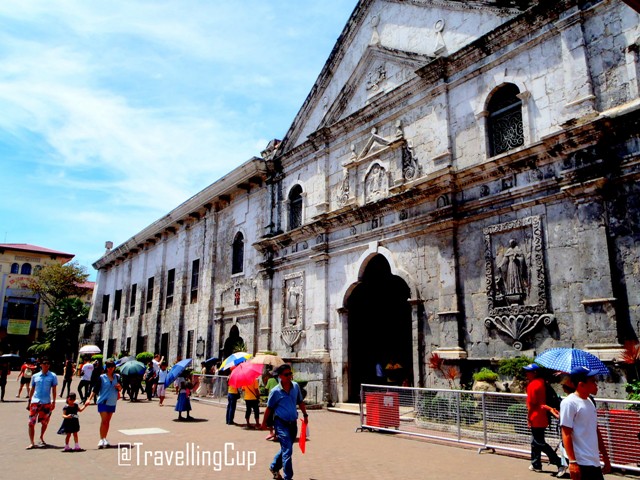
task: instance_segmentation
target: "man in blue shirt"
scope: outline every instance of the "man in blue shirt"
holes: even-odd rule
[[[55,408],[55,400],[57,397],[57,377],[54,373],[49,371],[50,364],[47,358],[41,359],[41,366],[42,370],[32,376],[30,386],[30,394],[27,409],[29,412],[29,425],[28,430],[30,439],[30,443],[27,449],[32,449],[36,446],[34,442],[35,429],[35,425],[37,421],[41,423],[41,431],[39,447],[45,447],[44,436],[46,430],[52,413]]]
[[[261,427],[263,430],[267,429],[267,420],[273,412],[274,418],[274,428],[281,447],[280,451],[276,454],[269,468],[274,479],[282,479],[279,470],[283,469],[285,480],[293,480],[292,456],[293,450],[293,442],[297,436],[297,422],[298,416],[297,405],[303,413],[304,422],[308,424],[308,416],[299,385],[291,379],[293,375],[290,365],[284,364],[277,369],[280,384],[272,389],[269,395]]]

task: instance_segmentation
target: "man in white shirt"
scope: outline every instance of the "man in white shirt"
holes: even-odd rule
[[[81,379],[78,386],[78,393],[80,397],[83,404],[85,403],[91,392],[91,380],[92,374],[94,367],[92,363],[85,357],[84,362],[81,368]]]
[[[598,388],[595,376],[597,372],[584,367],[576,367],[570,373],[572,383],[576,386],[576,391],[563,400],[560,407],[560,420],[564,448],[569,459],[569,472],[572,480],[604,480],[603,474],[611,472],[611,465],[604,441],[598,428],[596,408],[589,396],[597,394]],[[604,462],[604,468],[600,467],[600,453]]]
[[[160,370],[161,363],[162,363],[164,359],[163,355],[161,358],[160,354],[156,353],[155,352],[152,362],[153,367],[156,378],[155,377],[154,383],[152,387],[153,395],[156,396],[157,394],[158,378]]]

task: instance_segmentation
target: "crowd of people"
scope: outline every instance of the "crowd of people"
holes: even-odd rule
[[[598,428],[594,396],[597,392],[596,372],[584,367],[576,367],[559,382],[567,396],[561,401],[550,387],[548,380],[550,372],[534,363],[524,367],[527,380],[527,417],[531,435],[531,462],[529,469],[536,472],[542,472],[542,452],[557,469],[555,476],[562,477],[568,473],[575,480],[602,480],[611,469],[607,448]],[[149,400],[158,397],[160,406],[164,405],[167,388],[175,388],[176,402],[174,410],[178,413],[178,420],[191,420],[191,394],[206,396],[213,392],[216,367],[201,363],[201,374],[194,377],[188,369],[170,378],[168,363],[157,354],[140,375],[119,375],[115,361],[109,358],[104,365],[98,360],[92,362],[86,357],[77,368],[70,359],[64,363],[62,375],[63,381],[60,398],[67,392],[66,401],[61,413],[61,425],[57,433],[65,436],[65,451],[81,451],[78,435],[80,428],[79,415],[95,400],[100,418],[98,449],[110,447],[108,436],[111,421],[119,401],[129,396],[129,401],[137,401],[138,392],[144,392]],[[285,480],[293,477],[292,454],[298,428],[298,407],[302,413],[304,423],[308,423],[308,416],[300,387],[294,380],[290,365],[284,364],[272,372],[267,371],[257,380],[239,389],[229,384],[227,395],[226,424],[235,425],[236,406],[243,390],[246,406],[245,427],[269,430],[268,440],[278,441],[281,447],[268,468],[275,479],[283,478],[279,472],[284,471]],[[26,392],[28,416],[29,449],[46,446],[45,435],[50,420],[56,409],[58,378],[50,369],[50,361],[46,358],[26,360],[15,379],[19,384],[17,398]],[[545,431],[549,427],[551,415],[559,420],[562,442],[558,453],[545,441]],[[0,362],[0,383],[3,402],[8,375],[12,373],[6,362]],[[261,420],[259,410],[261,387],[268,391],[266,409]],[[78,396],[71,391],[73,376],[79,375]],[[35,436],[37,423],[41,425],[37,443]],[[385,368],[387,373],[398,369],[390,362],[391,368]],[[69,446],[73,435],[74,447]]]
[[[65,438],[64,452],[83,451],[79,439],[81,413],[95,402],[100,417],[98,449],[111,448],[108,438],[110,426],[118,404],[128,396],[130,401],[137,401],[139,391],[146,394],[148,400],[159,398],[159,405],[164,406],[167,388],[175,388],[176,402],[174,410],[178,413],[178,420],[191,420],[191,403],[190,398],[194,393],[203,396],[213,393],[216,365],[209,366],[203,362],[200,376],[192,376],[191,371],[185,370],[169,380],[168,362],[156,354],[141,375],[120,375],[115,359],[107,359],[103,366],[102,361],[83,358],[78,367],[69,359],[62,365],[62,388],[58,397],[66,399],[60,415],[61,425],[56,432]],[[297,436],[298,407],[301,411],[305,424],[309,421],[301,389],[294,380],[291,366],[284,364],[272,372],[267,372],[254,382],[241,388],[246,405],[245,422],[247,428],[269,430],[268,440],[280,442],[280,449],[268,467],[274,479],[289,479],[293,477],[293,443]],[[16,378],[20,385],[16,397],[20,397],[24,390],[27,398],[29,444],[25,448],[30,449],[47,447],[45,436],[50,420],[54,417],[58,395],[58,376],[50,370],[51,362],[45,357],[25,361]],[[240,390],[228,387],[227,425],[237,425],[234,420],[237,402],[240,397]],[[11,371],[5,363],[0,363],[0,376],[3,402],[7,378]],[[259,407],[262,387],[268,391],[267,405],[261,421]],[[71,390],[74,375],[79,378],[77,394]],[[40,424],[39,436],[36,442],[36,424]],[[70,443],[72,438],[74,443],[72,448]]]

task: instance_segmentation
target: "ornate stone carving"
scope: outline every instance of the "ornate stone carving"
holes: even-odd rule
[[[542,244],[541,221],[539,216],[534,216],[488,227],[483,230],[485,241],[485,262],[486,288],[489,316],[485,318],[485,324],[489,329],[494,327],[512,339],[514,348],[519,350],[523,348],[523,341],[530,334],[534,333],[542,324],[549,325],[556,319],[548,309],[546,289],[546,273],[544,263],[544,252]]]
[[[375,69],[368,73],[367,78],[366,86],[366,90],[376,92],[381,88],[381,84],[386,80],[386,69],[384,64],[379,64]]]
[[[283,311],[284,315],[283,322],[283,326],[301,326],[303,317],[304,277],[303,272],[300,272],[284,276],[283,293]]]
[[[403,178],[406,180],[411,180],[418,177],[421,172],[420,166],[418,162],[413,153],[412,146],[410,142],[406,142],[402,149],[402,166]]]
[[[378,162],[373,162],[365,178],[365,203],[373,202],[381,199],[387,196],[388,190],[388,178],[386,170]]]
[[[290,349],[293,353],[293,348],[300,340],[304,335],[304,331],[300,329],[293,327],[283,327],[281,334],[281,337],[283,341]]]
[[[344,176],[338,195],[338,203],[341,207],[348,203],[350,194],[349,175],[349,171],[345,169]]]

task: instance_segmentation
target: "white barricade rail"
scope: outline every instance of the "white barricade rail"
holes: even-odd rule
[[[192,394],[195,399],[205,399],[210,402],[227,404],[228,382],[228,376],[211,375],[193,374],[194,389]]]
[[[530,455],[530,433],[527,422],[526,395],[522,394],[439,389],[427,389],[363,384],[361,388],[360,417],[362,429],[401,433],[439,440],[475,445],[481,449],[501,450]],[[640,472],[640,401],[596,399],[599,426],[605,440],[613,467],[624,470]],[[558,421],[554,417],[545,435],[548,444],[555,448],[560,444],[561,437]]]

